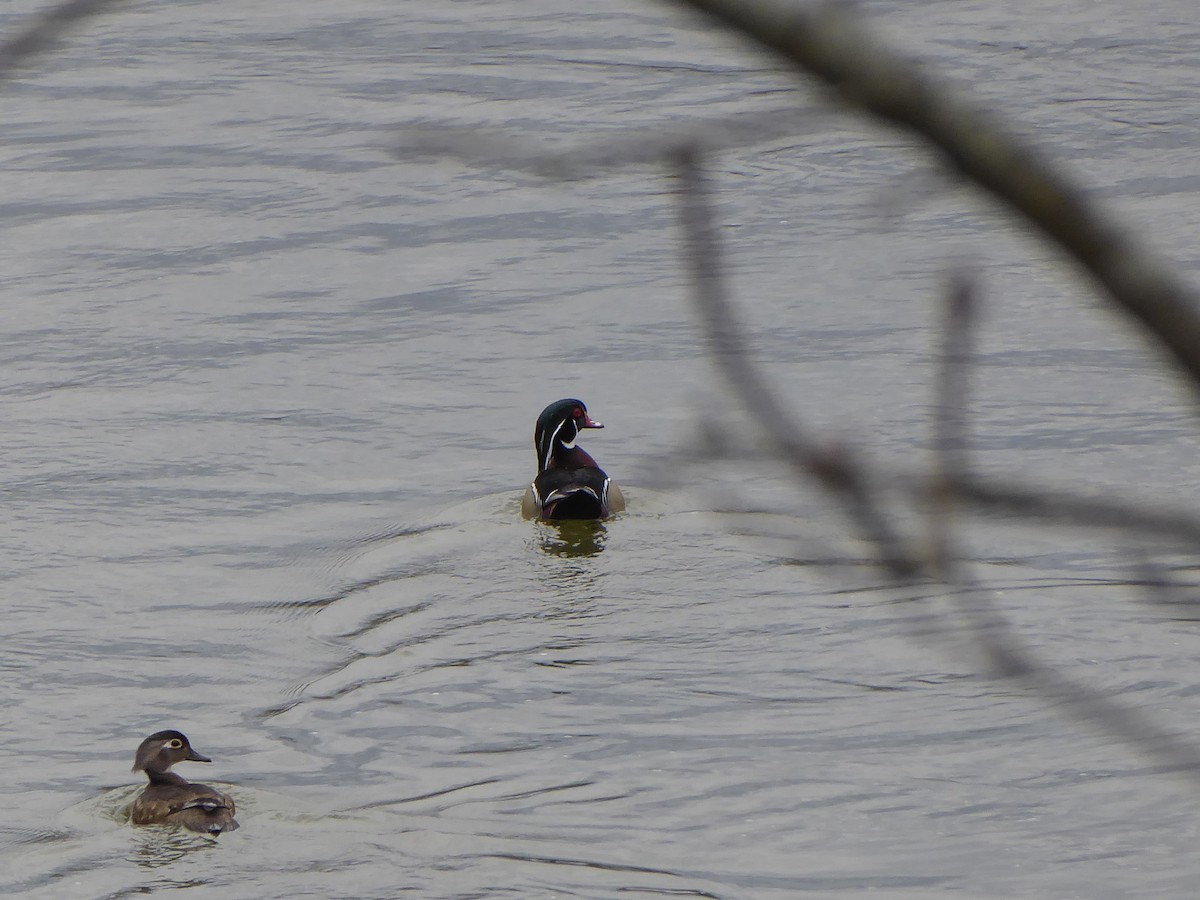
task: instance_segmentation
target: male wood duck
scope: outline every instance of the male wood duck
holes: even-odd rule
[[[132,804],[131,821],[136,825],[164,824],[181,825],[190,830],[214,835],[237,829],[240,824],[234,819],[235,803],[229,796],[207,785],[191,783],[169,770],[174,764],[184,761],[212,762],[209,758],[198,753],[190,745],[186,736],[175,730],[164,730],[151,735],[142,742],[137,751],[133,771],[145,770],[150,783]]]
[[[547,520],[582,519],[601,519],[625,509],[625,503],[620,489],[596,463],[594,459],[576,443],[580,430],[590,428],[603,428],[602,424],[591,419],[583,402],[576,399],[564,399],[548,405],[536,421],[534,442],[538,460],[538,473],[522,499],[523,517]]]

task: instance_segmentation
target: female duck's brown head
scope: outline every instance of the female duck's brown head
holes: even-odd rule
[[[160,824],[181,825],[191,830],[215,835],[238,828],[234,801],[229,796],[206,785],[189,782],[169,769],[177,763],[186,761],[211,762],[209,758],[195,751],[185,735],[176,730],[164,730],[147,737],[137,749],[133,770],[147,773],[149,784],[134,802],[131,811],[131,821],[137,825]]]
[[[153,774],[165,774],[174,764],[185,761],[194,761],[210,763],[211,759],[195,751],[184,734],[174,730],[164,730],[151,735],[142,742],[137,751],[133,771],[146,771],[154,782]]]

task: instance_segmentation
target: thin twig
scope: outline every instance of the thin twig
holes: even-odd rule
[[[960,607],[973,623],[972,638],[986,655],[989,663],[998,675],[1016,680],[1037,694],[1063,701],[1063,708],[1079,722],[1121,739],[1147,756],[1195,781],[1200,781],[1200,751],[1189,741],[1164,729],[1150,716],[1064,676],[1052,666],[1041,661],[1019,641],[1009,626],[990,601],[989,592],[966,584],[960,598]]]
[[[1200,596],[1195,585],[1185,585],[1176,580],[1166,568],[1153,561],[1143,552],[1136,557],[1136,570],[1138,574],[1138,584],[1145,589],[1144,597],[1147,602],[1169,609],[1177,613],[1173,618],[1186,621],[1197,621],[1200,617]],[[1186,615],[1178,615],[1178,610],[1186,610],[1190,613]]]
[[[956,500],[951,484],[964,479],[968,472],[966,421],[968,409],[968,389],[967,380],[970,352],[971,328],[974,318],[974,291],[971,283],[961,271],[952,277],[946,295],[936,388],[935,415],[933,426],[934,470],[930,485],[929,523],[931,543],[931,562],[935,571],[947,575],[951,571],[955,554],[950,535]]]
[[[719,241],[716,236],[698,149],[685,144],[673,154],[678,185],[680,217],[696,302],[714,360],[755,421],[761,426],[784,461],[804,477],[809,477],[844,500],[850,517],[879,552],[882,563],[898,577],[912,577],[920,568],[920,563],[907,552],[888,522],[868,485],[865,474],[845,448],[823,448],[808,440],[785,405],[753,364],[725,293]]]
[[[1088,528],[1103,528],[1144,532],[1185,542],[1200,549],[1200,518],[1189,512],[1148,507],[1145,503],[1117,499],[1095,498],[1028,484],[1017,484],[972,476],[964,479],[952,479],[949,484],[959,501],[989,512],[1017,516],[1030,520]],[[911,491],[919,493],[925,489],[914,479],[909,479],[908,486]]]
[[[69,0],[48,8],[32,17],[32,21],[13,37],[0,42],[0,79],[9,76],[14,69],[45,49],[66,31],[70,26],[104,11],[106,7],[115,5],[123,0]]]
[[[514,134],[473,127],[406,125],[399,129],[390,149],[405,160],[425,156],[445,156],[471,163],[508,166],[514,170],[557,180],[569,181],[611,176],[615,168],[642,165],[658,165],[683,145],[701,147],[710,152],[813,131],[817,117],[813,110],[792,106],[749,111],[638,128],[607,131],[586,141],[551,151],[545,145]]]

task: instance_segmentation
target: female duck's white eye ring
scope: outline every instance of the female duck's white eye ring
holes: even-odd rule
[[[178,749],[183,746],[182,742],[178,739],[173,739],[168,742],[166,746],[172,749]]]

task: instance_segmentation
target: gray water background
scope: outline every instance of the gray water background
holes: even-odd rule
[[[697,18],[651,2],[289,2],[137,4],[88,23],[0,89],[0,261],[3,446],[0,891],[36,897],[716,897],[1192,897],[1199,882],[1195,786],[1056,704],[989,676],[967,642],[927,634],[946,616],[939,597],[898,593],[868,569],[811,564],[863,556],[836,515],[762,463],[708,465],[682,454],[706,417],[738,420],[710,367],[688,301],[669,183],[653,165],[559,186],[496,164],[399,157],[387,148],[415,125],[482,126],[554,149],[751,110],[807,109],[794,132],[724,150],[712,165],[729,274],[758,359],[807,420],[897,466],[927,462],[936,304],[947,270],[965,259],[979,275],[985,308],[971,436],[982,471],[1189,506],[1197,483],[1195,406],[1140,338],[1098,304],[1062,261],[973,194],[936,178],[930,157],[900,136],[834,113],[788,72]],[[929,63],[1037,141],[1195,282],[1200,194],[1200,20],[1192,2],[875,2],[863,4],[881,34]],[[1020,634],[1066,672],[1197,740],[1200,626],[1141,601],[1119,538],[990,526],[961,534]],[[516,516],[517,493],[532,474],[531,423],[545,402],[577,394],[607,426],[584,443],[628,491],[630,514],[576,540]],[[181,727],[215,763],[183,773],[231,787],[243,828],[216,841],[121,822],[139,779],[128,771],[138,740],[157,727]],[[795,515],[778,540],[740,538],[705,509],[747,498]],[[5,34],[37,5],[21,1],[0,9]]]

